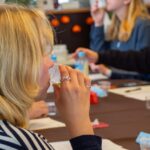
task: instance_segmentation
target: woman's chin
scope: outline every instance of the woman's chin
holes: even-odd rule
[[[36,99],[41,100],[41,99],[45,99],[47,96],[47,91],[50,86],[50,85],[49,81],[46,86],[42,88],[40,92],[39,93],[39,94]]]

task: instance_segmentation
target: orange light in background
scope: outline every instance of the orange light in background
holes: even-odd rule
[[[58,27],[60,24],[59,20],[55,18],[56,19],[51,20],[51,23],[53,27]]]
[[[65,24],[71,23],[70,22],[70,17],[65,15],[61,17],[61,22]]]
[[[86,24],[91,25],[92,25],[94,21],[93,21],[92,17],[87,17],[86,20]]]
[[[76,26],[75,24],[72,28],[72,32],[77,33],[81,32],[82,30],[81,26],[76,24]]]

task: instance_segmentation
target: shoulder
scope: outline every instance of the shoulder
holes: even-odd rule
[[[150,32],[150,19],[143,18],[139,17],[136,22],[136,24],[134,28],[134,33],[138,39],[143,41],[144,39],[144,42],[146,38],[146,42],[147,40],[149,44]]]
[[[0,134],[7,140],[3,141],[2,140],[0,137],[0,141],[5,143],[6,146],[17,147],[24,149],[47,149],[51,150],[52,148],[48,143],[46,139],[42,136],[38,134],[33,132],[26,129],[16,127],[6,121],[1,121],[0,124],[0,129],[2,132]]]
[[[147,27],[150,28],[150,19],[146,18],[138,17],[136,21],[135,28],[142,29],[140,30],[147,28]]]

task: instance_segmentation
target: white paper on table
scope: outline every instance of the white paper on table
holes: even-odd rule
[[[50,143],[53,147],[55,150],[73,150],[69,141],[57,141],[59,142],[54,142]]]
[[[105,150],[126,150],[128,149],[124,149],[122,146],[118,145],[107,139],[103,139],[102,142],[102,149]],[[57,142],[54,142],[50,143],[54,148],[56,150],[61,150],[59,149],[64,150],[73,150],[69,141],[61,141]]]
[[[65,124],[61,122],[55,120],[48,117],[45,118],[37,119],[30,120],[29,123],[29,129],[32,130],[38,130],[52,128],[65,127]]]
[[[133,98],[137,100],[144,101],[146,100],[146,97],[150,97],[150,85],[146,85],[144,86],[140,86],[130,87],[120,88],[114,89],[110,89],[109,92],[114,93],[120,95],[124,95],[122,96]],[[138,89],[136,88],[140,88],[140,90],[130,91],[132,92],[125,92],[128,90]]]
[[[102,142],[102,150],[128,150],[126,149],[121,146],[117,144],[116,144],[110,140],[106,139],[103,139]]]
[[[104,74],[98,73],[96,74],[90,74],[89,77],[92,81],[99,80],[108,79],[108,77],[103,75]]]

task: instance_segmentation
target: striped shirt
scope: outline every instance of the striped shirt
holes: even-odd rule
[[[18,128],[14,126],[6,121],[2,120],[0,120],[0,150],[54,150],[54,149],[43,136],[28,130],[22,128]]]
[[[0,120],[0,150],[54,150],[54,149],[43,136],[28,130],[22,128],[18,128],[14,126],[10,123],[6,121],[2,120]],[[83,135],[71,139],[70,142],[73,149],[74,150],[101,150],[101,143],[102,141],[100,137],[93,135]],[[61,150],[64,150],[63,146]]]

